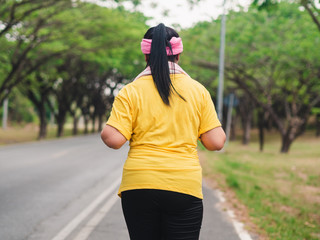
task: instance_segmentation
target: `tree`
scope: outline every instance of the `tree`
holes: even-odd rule
[[[248,145],[250,141],[250,134],[253,120],[254,110],[254,105],[252,101],[249,96],[245,93],[239,97],[239,102],[241,102],[242,103],[238,105],[238,112],[240,116],[243,131],[242,144],[244,145]]]
[[[233,82],[236,86],[244,91],[256,105],[262,108],[271,117],[281,136],[282,140],[281,152],[288,152],[292,142],[304,132],[312,108],[320,101],[319,62],[318,55],[314,48],[319,40],[319,35],[314,25],[308,19],[307,12],[299,10],[297,4],[280,3],[277,8],[269,12],[258,12],[254,9],[250,9],[248,13],[244,12],[230,12],[228,18],[226,57],[226,79]],[[217,70],[218,66],[211,63],[216,56],[209,55],[210,51],[206,54],[202,46],[206,46],[208,40],[219,34],[219,20],[212,23],[202,23],[190,31],[201,33],[194,37],[200,37],[192,43],[195,47],[192,52],[192,56],[200,56],[200,60],[193,57],[192,63],[213,70]],[[206,29],[201,26],[208,25]],[[208,37],[202,39],[202,35]],[[218,43],[214,48],[218,49]],[[210,62],[205,59],[211,58]]]
[[[28,64],[31,59],[30,55],[34,49],[35,49],[44,42],[51,41],[54,37],[51,32],[44,30],[45,27],[56,25],[57,29],[59,27],[59,23],[52,21],[53,17],[64,10],[71,7],[71,1],[65,1],[61,0],[55,1],[25,0],[27,1],[4,1],[4,3],[0,5],[0,20],[4,27],[0,33],[0,41],[6,45],[7,49],[0,60],[6,67],[2,69],[2,75],[0,75],[0,104],[10,92],[12,88],[16,86],[24,79],[41,65],[45,63],[49,59],[59,53],[54,53],[50,56],[46,55],[38,58],[34,65]]]
[[[4,27],[0,31],[0,38],[6,33],[7,33],[14,27],[22,23],[26,19],[36,12],[40,10],[45,8],[49,8],[56,4],[64,0],[49,0],[45,1],[37,0],[26,0],[22,1],[6,0],[0,0],[0,20]]]
[[[319,38],[313,26],[307,21],[305,12],[299,12],[297,4],[291,4],[281,3],[276,10],[265,14],[263,18],[257,16],[257,13],[252,13],[251,17],[251,21],[256,20],[253,24],[243,29],[241,36],[231,35],[235,41],[242,41],[249,47],[246,56],[242,56],[242,61],[250,63],[250,67],[244,63],[238,63],[234,62],[229,65],[228,77],[231,79],[250,96],[253,101],[269,113],[281,135],[282,141],[281,152],[288,152],[293,141],[304,132],[311,110],[320,100],[319,87],[319,63],[317,54],[312,50]],[[239,27],[241,23],[239,18],[234,17],[234,27]],[[292,24],[292,19],[295,19],[295,24]],[[250,37],[250,30],[252,33]]]
[[[93,4],[82,3],[55,14],[39,31],[38,36],[48,36],[47,40],[28,51],[27,56],[23,61],[22,67],[12,79],[12,87],[17,86],[33,103],[37,111],[40,121],[39,139],[45,138],[47,125],[47,114],[49,110],[54,113],[58,124],[57,136],[63,135],[63,126],[69,113],[74,118],[74,134],[77,134],[77,122],[82,113],[86,122],[89,114],[100,117],[99,128],[106,112],[113,102],[113,88],[106,80],[115,79],[120,83],[124,80],[131,79],[143,68],[143,58],[139,59],[139,44],[146,28],[145,23],[146,19],[141,13],[129,13],[122,8],[116,9],[110,9]],[[0,60],[7,64],[0,64],[0,71],[8,75],[12,67],[10,61],[12,49],[18,46],[15,38],[12,42],[4,38],[0,38],[6,45],[0,45],[5,54],[0,54]],[[105,94],[105,89],[111,87],[110,95]],[[21,47],[30,42],[21,41]],[[28,29],[18,29],[25,33]],[[138,48],[132,48],[133,43]],[[9,53],[5,53],[6,49],[9,49]]]
[[[297,0],[296,2],[298,3],[307,11],[315,25],[316,25],[319,31],[320,31],[320,16],[319,1],[315,0]],[[262,1],[258,0],[254,0],[252,4],[255,6],[257,6],[259,10],[261,10],[265,9],[269,10],[276,6],[279,2],[275,0],[264,0]],[[317,5],[318,3],[318,7]]]
[[[48,105],[50,101],[49,97],[52,91],[52,78],[47,74],[39,71],[37,73],[30,75],[26,81],[24,86],[19,87],[20,91],[26,95],[27,97],[33,104],[37,112],[39,119],[39,128],[38,139],[40,140],[46,138],[47,134],[47,115],[49,107]]]
[[[25,0],[21,1],[9,0],[0,0],[0,24],[4,27],[0,29],[0,43],[5,51],[0,53],[0,62],[3,67],[0,67],[0,104],[7,97],[11,90],[30,74],[52,57],[58,56],[61,52],[53,53],[42,58],[38,57],[34,65],[27,64],[31,59],[30,54],[37,48],[44,43],[48,42],[55,41],[56,36],[46,30],[56,28],[57,30],[64,27],[62,19],[57,16],[70,9],[77,8],[87,4],[77,0],[50,0],[46,1],[38,0]],[[122,11],[125,12],[121,6],[123,2],[132,2],[135,7],[140,4],[140,0],[114,0]],[[137,13],[135,16],[140,20],[142,15]],[[73,25],[77,24],[76,20]]]

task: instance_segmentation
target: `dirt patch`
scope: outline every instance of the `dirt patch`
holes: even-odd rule
[[[303,196],[306,201],[312,204],[319,204],[320,206],[320,188],[318,187],[311,186],[305,185],[307,186],[298,185],[300,186],[297,186],[299,194],[300,192],[301,196]]]
[[[294,183],[289,181],[283,180],[278,179],[277,181],[276,179],[276,184],[278,191],[279,192],[286,196],[295,196],[296,199],[300,201],[301,201],[302,198],[304,202],[310,204],[320,204],[320,187],[311,186],[307,185],[300,185],[302,184],[297,185]]]
[[[305,182],[308,180],[308,175],[302,172],[297,172],[297,176]]]
[[[273,208],[279,209],[280,212],[283,212],[291,216],[295,217],[299,215],[300,213],[300,211],[299,210],[289,206],[277,204],[278,203],[274,203],[270,205],[272,205]]]

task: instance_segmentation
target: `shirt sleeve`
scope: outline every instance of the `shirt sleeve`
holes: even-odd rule
[[[205,89],[204,94],[203,92],[201,115],[200,113],[201,119],[200,118],[199,136],[197,137],[200,137],[200,135],[210,130],[221,126],[221,124],[217,116],[217,114],[212,100],[209,92]]]
[[[110,116],[106,124],[111,126],[115,128],[122,134],[123,134],[126,139],[129,140],[131,139],[132,131],[132,104],[131,104],[126,91],[123,88],[115,98]]]

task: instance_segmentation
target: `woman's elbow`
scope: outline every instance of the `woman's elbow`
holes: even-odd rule
[[[122,144],[114,143],[110,143],[106,144],[108,147],[116,150],[121,148],[122,146]]]
[[[221,137],[220,138],[218,142],[217,140],[216,147],[217,149],[215,150],[219,150],[223,149],[224,145],[226,141],[226,136],[224,132],[223,133]]]
[[[102,132],[101,134],[101,138],[102,140],[105,144],[107,146],[110,148],[114,149],[118,149],[121,148],[122,145],[117,142],[116,142],[111,138],[110,138],[103,136]]]
[[[107,125],[102,131],[101,134],[101,138],[104,143],[109,147],[113,149],[120,149],[127,140],[126,139],[119,131],[112,127]]]
[[[214,149],[211,150],[213,151],[217,150],[218,151],[223,149],[225,142],[226,139],[224,138],[219,141],[215,143],[214,148]]]
[[[203,144],[206,148],[207,149],[211,151],[215,151],[223,149],[226,140],[226,136],[225,133],[221,127],[215,129],[213,129],[202,135],[201,140]]]
[[[204,143],[204,147],[205,146],[207,150],[212,151],[218,151],[222,149],[223,149],[225,141],[217,141],[212,144],[209,144],[205,145]]]

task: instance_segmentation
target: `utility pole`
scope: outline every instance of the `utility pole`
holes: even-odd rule
[[[218,86],[217,103],[217,112],[220,122],[222,122],[223,118],[223,110],[222,112],[223,106],[223,99],[224,79],[224,65],[225,45],[225,33],[226,23],[225,8],[226,0],[224,0],[223,5],[223,11],[221,19],[221,24],[220,41],[220,45],[219,64],[219,82]]]
[[[228,98],[228,111],[227,115],[226,132],[226,138],[227,138],[226,140],[225,147],[228,145],[230,137],[230,133],[232,120],[232,112],[234,104],[234,95],[235,94],[231,93]]]
[[[2,123],[2,127],[5,131],[7,129],[7,125],[8,113],[8,98],[7,96],[4,100],[3,105],[3,112]]]

